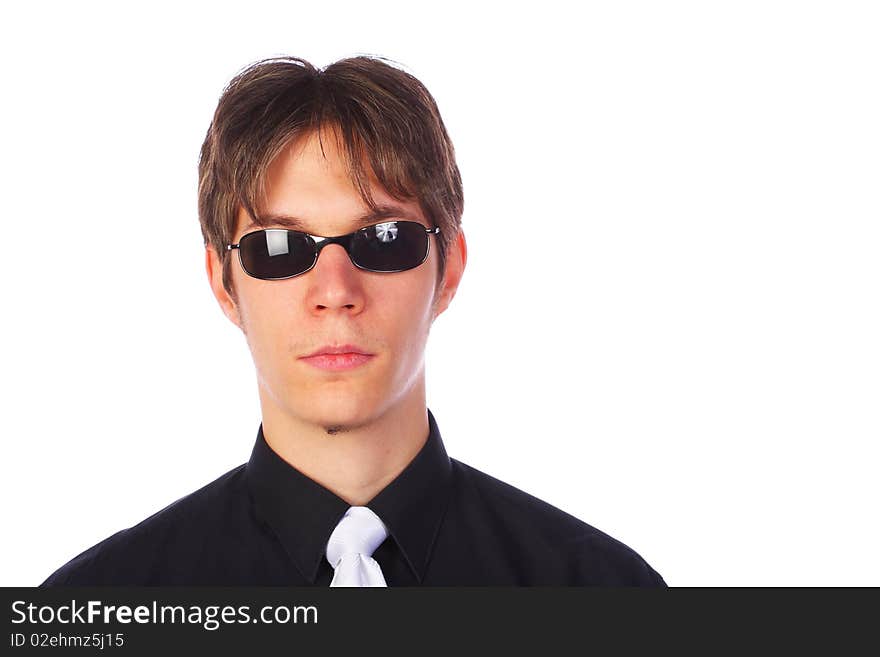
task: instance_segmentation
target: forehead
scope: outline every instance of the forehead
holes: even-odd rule
[[[392,218],[406,219],[429,225],[417,200],[398,200],[387,193],[368,166],[370,192],[376,207],[371,209],[361,195],[352,179],[344,148],[338,135],[333,130],[325,129],[303,135],[283,148],[267,168],[264,180],[265,195],[257,210],[258,216],[252,220],[242,208],[239,212],[238,228],[242,230],[255,227],[280,226],[302,230],[318,235],[336,235],[346,233],[368,224]]]

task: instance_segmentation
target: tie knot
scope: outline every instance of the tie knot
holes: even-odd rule
[[[387,538],[388,534],[387,528],[379,517],[369,508],[361,506],[352,506],[344,515],[332,533],[328,542],[326,553],[328,561],[335,568],[343,556],[351,554],[362,554],[370,558],[376,548]]]

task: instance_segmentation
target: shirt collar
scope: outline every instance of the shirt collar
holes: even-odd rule
[[[273,529],[297,568],[307,580],[314,583],[331,533],[350,505],[342,499],[299,471],[273,451],[265,440],[261,423],[255,444],[246,469],[247,480],[258,514]],[[428,410],[429,433],[426,443],[404,470],[366,505],[383,520],[419,582],[423,579],[435,538],[447,506],[452,477],[452,469],[434,415]]]

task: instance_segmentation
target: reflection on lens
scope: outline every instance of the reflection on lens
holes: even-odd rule
[[[389,242],[395,240],[398,233],[397,222],[388,222],[386,223],[382,223],[375,226],[376,235],[379,240],[383,242]]]

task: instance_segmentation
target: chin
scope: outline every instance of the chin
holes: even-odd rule
[[[294,410],[294,414],[311,423],[327,427],[353,428],[367,423],[375,417],[377,409],[372,397],[367,398],[363,397],[335,395],[326,395]]]

